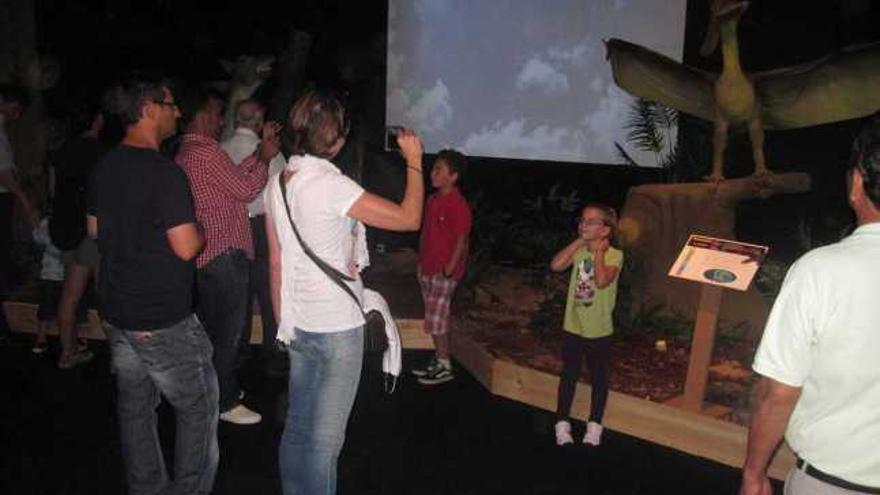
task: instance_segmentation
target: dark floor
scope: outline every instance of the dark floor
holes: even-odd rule
[[[470,376],[460,371],[455,381],[427,389],[405,376],[397,393],[383,395],[377,361],[373,361],[363,379],[339,466],[339,494],[656,494],[733,494],[738,486],[739,471],[607,430],[601,448],[557,448],[552,441],[553,415],[519,403],[492,396]],[[30,354],[29,336],[16,335],[13,344],[0,348],[1,407],[0,422],[0,494],[123,494],[124,485],[114,407],[114,386],[108,370],[108,353],[103,342],[91,342],[98,358],[76,370],[60,371],[54,365],[54,356],[38,357]],[[260,425],[248,428],[220,423],[221,462],[214,494],[280,494],[276,458],[282,425],[271,418]],[[278,395],[286,380],[265,378],[252,363],[242,373],[248,404],[270,417]],[[172,446],[173,421],[170,409],[162,406],[160,428],[166,447]],[[405,366],[421,362],[426,353],[405,352]]]

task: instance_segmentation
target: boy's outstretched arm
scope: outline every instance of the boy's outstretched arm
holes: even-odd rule
[[[586,246],[586,242],[580,237],[578,237],[568,245],[555,254],[550,264],[551,270],[558,272],[562,271],[571,266],[574,253],[582,247]]]

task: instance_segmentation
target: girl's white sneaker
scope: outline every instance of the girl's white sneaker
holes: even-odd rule
[[[587,424],[586,433],[583,439],[583,443],[595,446],[599,446],[601,442],[601,438],[603,430],[603,426],[601,424],[594,422],[588,422]]]
[[[568,421],[560,420],[555,425],[555,430],[556,442],[557,446],[561,446],[574,443],[573,438],[571,434],[571,426]]]

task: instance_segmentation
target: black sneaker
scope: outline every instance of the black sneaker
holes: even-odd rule
[[[451,368],[438,363],[427,375],[418,378],[418,382],[424,385],[434,385],[444,383],[454,379],[454,375]]]
[[[411,370],[412,374],[417,377],[424,377],[434,373],[435,369],[439,366],[436,356],[433,356],[428,362],[424,368],[415,368]]]

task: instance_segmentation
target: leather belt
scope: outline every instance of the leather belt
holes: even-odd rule
[[[808,475],[816,479],[837,487],[849,490],[871,494],[880,494],[880,488],[869,487],[849,482],[819,470],[798,456],[796,463],[796,467],[804,472]]]

